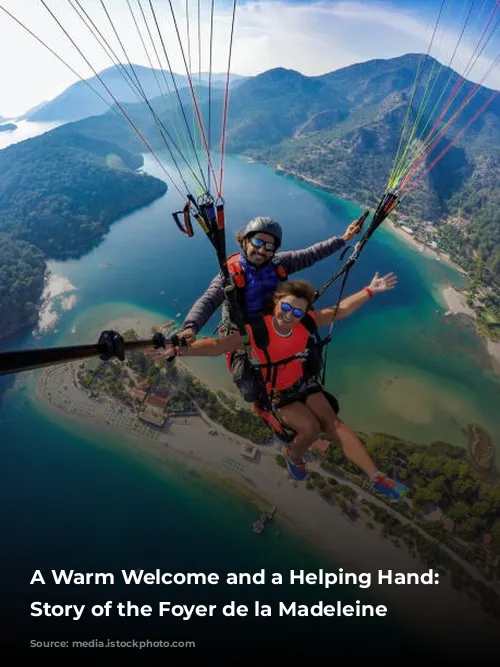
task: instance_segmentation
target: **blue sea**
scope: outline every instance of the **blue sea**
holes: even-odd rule
[[[119,584],[121,569],[176,572],[274,572],[334,570],[343,565],[327,560],[300,537],[275,524],[262,537],[252,534],[251,525],[259,513],[253,506],[218,489],[179,463],[159,471],[151,461],[121,446],[120,438],[48,411],[35,396],[34,385],[39,371],[20,373],[5,392],[0,413],[2,464],[2,505],[5,511],[3,540],[4,566],[2,625],[6,629],[14,620],[24,642],[33,639],[116,637],[196,640],[198,645],[237,645],[239,653],[260,646],[320,645],[330,647],[329,659],[368,648],[422,646],[423,637],[393,614],[385,618],[351,619],[321,618],[202,618],[191,620],[144,618],[135,619],[86,617],[80,621],[30,617],[30,603],[37,600],[62,604],[103,604],[107,600],[155,605],[160,599],[186,604],[225,604],[233,600],[252,609],[254,600],[276,606],[278,602],[356,601],[378,604],[370,592],[349,585],[326,590],[313,586],[126,586]],[[471,420],[485,424],[500,447],[499,380],[492,372],[491,363],[473,329],[441,316],[446,309],[439,296],[439,285],[446,280],[460,286],[464,280],[454,270],[419,253],[382,228],[371,239],[352,272],[346,294],[365,286],[375,273],[397,272],[398,288],[377,298],[356,315],[336,325],[329,355],[328,385],[339,399],[344,419],[355,428],[395,433],[425,444],[440,439],[466,446],[464,429]],[[163,320],[183,317],[218,269],[213,249],[200,230],[190,239],[178,232],[170,213],[182,204],[171,189],[163,198],[115,223],[100,245],[78,260],[49,263],[54,294],[48,297],[39,329],[9,341],[9,349],[96,342],[99,332],[114,318],[147,315]],[[237,250],[233,235],[254,215],[271,215],[283,224],[286,249],[300,248],[341,232],[360,212],[357,206],[277,175],[264,166],[229,157],[226,161],[225,191],[229,252]],[[40,585],[29,583],[36,569],[47,575],[53,569],[115,573],[117,582],[113,587]],[[232,388],[221,360],[200,360],[194,365],[202,377],[222,387]],[[300,275],[319,285],[340,267],[338,254]],[[335,303],[337,292],[333,288],[320,303]],[[159,176],[157,167],[146,158],[145,170]],[[382,391],[389,381],[401,388],[394,393]],[[205,329],[208,334],[218,322],[215,316]]]

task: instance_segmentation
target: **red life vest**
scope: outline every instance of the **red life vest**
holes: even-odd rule
[[[272,323],[273,315],[267,315],[262,319],[267,329],[268,340],[265,352],[258,344],[251,326],[247,324],[246,328],[249,334],[253,357],[261,364],[276,364],[281,361],[288,360],[281,365],[276,365],[270,368],[264,368],[263,372],[266,383],[266,389],[270,395],[273,391],[281,391],[287,389],[304,376],[304,357],[293,358],[295,355],[305,353],[311,334],[310,330],[300,322],[294,326],[290,335],[286,337],[280,336],[275,330]],[[315,313],[311,311],[307,315],[315,321]]]

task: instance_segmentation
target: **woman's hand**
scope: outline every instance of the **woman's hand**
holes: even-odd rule
[[[170,346],[165,348],[147,348],[144,352],[144,356],[151,357],[154,361],[158,360],[160,361],[166,357],[171,357],[175,356],[175,350],[173,346]]]
[[[369,288],[374,294],[386,291],[392,289],[396,286],[397,282],[397,278],[394,273],[390,273],[379,279],[378,272],[377,272],[370,283]]]

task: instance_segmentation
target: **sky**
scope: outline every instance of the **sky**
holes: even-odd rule
[[[306,75],[317,75],[370,59],[395,57],[408,53],[427,53],[440,10],[441,14],[429,54],[448,66],[467,17],[468,21],[460,45],[451,62],[451,67],[471,80],[495,89],[500,88],[500,64],[495,67],[500,51],[500,15],[500,3],[496,0],[275,0],[240,0],[237,5],[230,71],[242,75],[254,75],[275,67],[294,69]],[[38,104],[52,99],[81,77],[88,78],[114,64],[81,18],[83,8],[121,60],[149,66],[148,54],[154,65],[159,66],[141,12],[142,8],[164,68],[166,63],[151,6],[154,10],[172,70],[185,74],[183,55],[194,72],[209,70],[210,0],[0,0],[0,116],[15,118]],[[212,71],[227,72],[233,0],[215,0]],[[2,6],[49,46],[76,71],[71,71],[4,12]],[[470,65],[476,46],[482,47],[491,34],[490,39],[471,70]],[[73,46],[55,19],[62,25],[77,44],[83,55]],[[105,11],[111,18],[126,53],[122,50]],[[172,15],[172,6],[182,45],[181,52]],[[140,27],[147,54],[133,19]]]

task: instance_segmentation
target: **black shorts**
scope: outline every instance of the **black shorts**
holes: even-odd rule
[[[305,378],[303,377],[288,389],[278,392],[273,399],[273,404],[274,408],[280,408],[295,402],[306,402],[308,396],[316,393],[323,392],[322,386],[313,378]]]
[[[273,400],[273,405],[274,409],[278,409],[295,402],[299,402],[306,403],[308,396],[318,393],[323,393],[337,416],[339,412],[339,404],[336,398],[330,393],[325,391],[323,387],[313,378],[303,378],[287,389],[277,393]]]

